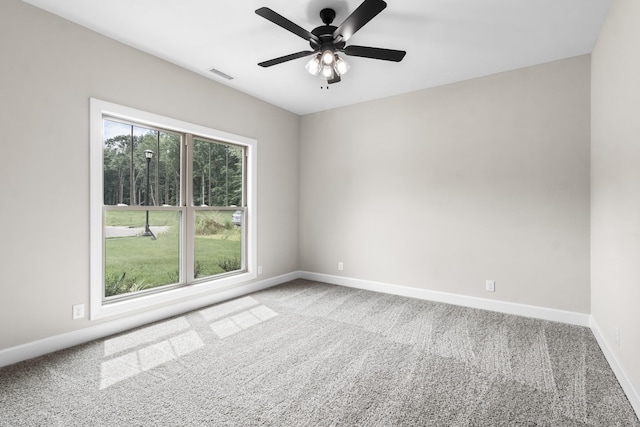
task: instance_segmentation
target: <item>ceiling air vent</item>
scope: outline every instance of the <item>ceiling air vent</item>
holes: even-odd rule
[[[234,78],[227,74],[214,68],[210,69],[209,71],[212,73],[227,80],[231,80]]]

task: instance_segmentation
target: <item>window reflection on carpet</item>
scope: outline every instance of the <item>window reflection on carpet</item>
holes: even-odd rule
[[[149,343],[184,330],[188,329],[190,326],[189,322],[183,317],[179,317],[171,320],[151,325],[129,333],[105,340],[104,345],[104,355],[108,356],[119,352],[137,347],[142,344]]]
[[[187,332],[160,342],[146,346],[140,349],[106,361],[101,363],[100,376],[100,389],[104,389],[123,380],[130,378],[140,373],[151,369],[190,353],[204,346],[204,343],[196,331],[189,331]]]
[[[179,358],[205,346],[204,341],[195,330],[184,331],[193,327],[183,315],[177,318],[151,325],[104,341],[104,357],[112,357],[102,362],[100,368],[100,389],[105,389],[119,382]],[[279,315],[275,311],[259,303],[253,297],[244,297],[203,309],[198,312],[206,322],[210,322],[211,329],[218,338],[224,339]]]
[[[222,339],[235,334],[241,331],[249,328],[262,322],[277,316],[277,313],[264,305],[261,305],[250,310],[244,311],[215,322],[210,325],[215,334]]]

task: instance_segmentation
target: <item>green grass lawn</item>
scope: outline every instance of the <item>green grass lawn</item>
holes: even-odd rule
[[[166,233],[158,233],[155,240],[148,236],[120,237],[106,239],[105,248],[106,257],[105,266],[105,277],[106,295],[111,296],[165,285],[179,283],[179,212],[170,212],[149,211],[149,226],[168,226]],[[195,257],[195,278],[200,278],[240,269],[241,247],[241,229],[231,223],[232,211],[221,211],[205,212],[199,211],[196,216]],[[136,228],[144,226],[146,220],[144,211],[107,211],[106,225]]]

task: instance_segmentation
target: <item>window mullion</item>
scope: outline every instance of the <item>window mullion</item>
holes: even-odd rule
[[[185,173],[184,175],[183,196],[182,201],[184,208],[184,236],[182,240],[183,245],[183,269],[185,276],[185,282],[189,284],[193,283],[195,274],[194,269],[194,249],[195,221],[192,186],[193,184],[193,134],[186,133],[183,147],[184,153],[184,161],[183,165]]]

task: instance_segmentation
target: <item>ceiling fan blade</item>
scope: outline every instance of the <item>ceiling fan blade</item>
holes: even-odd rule
[[[406,56],[406,51],[388,49],[371,47],[359,46],[351,45],[341,50],[347,55],[390,61],[399,62]]]
[[[262,67],[269,67],[275,65],[292,60],[308,56],[317,52],[318,51],[302,51],[299,52],[283,56],[259,63],[258,65]]]
[[[255,11],[255,13],[272,22],[308,41],[312,40],[319,44],[321,44],[317,36],[308,31],[272,10],[266,7],[261,7]]]
[[[334,31],[333,35],[334,39],[339,37],[339,41],[346,41],[355,33],[372,19],[388,6],[384,0],[366,0]]]

